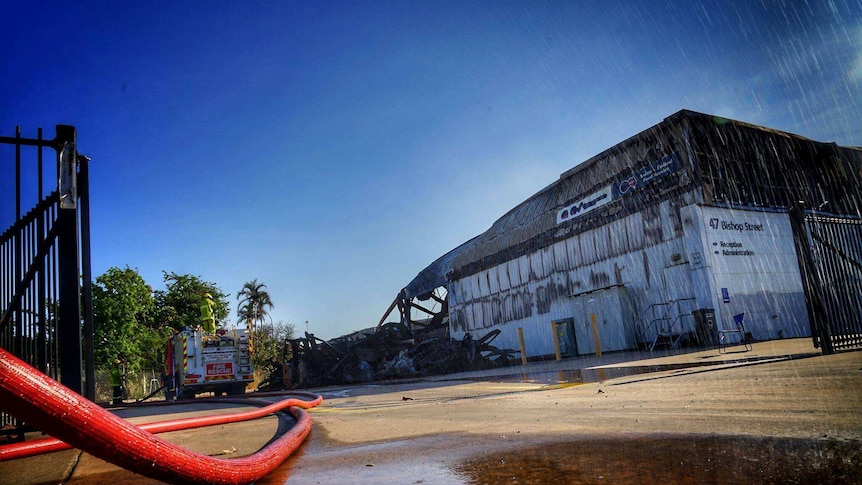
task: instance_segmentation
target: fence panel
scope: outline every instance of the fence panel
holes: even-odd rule
[[[14,213],[2,213],[0,221],[10,224],[0,236],[0,345],[37,369],[90,399],[95,398],[90,286],[88,158],[77,153],[75,127],[58,125],[56,138],[47,141],[39,128],[37,138],[23,138],[19,127],[14,137],[0,137],[0,173],[14,173],[14,190],[0,191],[0,197],[14,201]],[[13,417],[0,412],[0,428],[22,427]],[[32,203],[25,213],[24,206]]]

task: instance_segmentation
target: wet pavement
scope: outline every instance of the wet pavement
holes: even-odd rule
[[[860,443],[782,438],[765,438],[710,436],[635,436],[626,438],[604,439],[589,438],[574,442],[550,444],[483,456],[454,466],[454,475],[469,484],[502,483],[632,483],[645,484],[689,483],[694,484],[721,483],[844,484],[862,481],[862,449]]]
[[[662,483],[862,483],[862,351],[822,357],[807,339],[756,343],[752,352],[721,354],[714,350],[613,354],[422,379],[320,389],[326,400],[312,412],[312,434],[295,454],[260,483]],[[74,450],[0,464],[0,483],[157,483]],[[272,417],[252,422],[160,435],[171,441],[206,454],[230,457],[252,453],[277,433],[279,419]],[[144,421],[237,410],[236,406],[197,400],[179,407],[132,408],[122,412],[132,421]]]

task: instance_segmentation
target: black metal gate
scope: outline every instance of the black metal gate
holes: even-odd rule
[[[75,127],[58,124],[55,139],[45,140],[39,128],[37,139],[23,138],[19,127],[14,137],[0,137],[0,174],[10,183],[14,171],[14,222],[0,234],[0,346],[75,391],[92,400],[95,396],[94,375],[89,228],[88,158],[77,153]],[[0,427],[15,423],[11,416],[0,413]],[[5,204],[12,201],[11,191],[0,191],[0,199]],[[34,203],[25,213],[21,204],[29,204]]]
[[[815,346],[820,347],[825,354],[846,350],[862,348],[862,220],[857,218],[798,212],[796,228],[797,234],[797,249],[802,262],[803,276]]]

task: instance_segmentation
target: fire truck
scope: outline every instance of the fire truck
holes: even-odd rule
[[[244,393],[248,384],[255,380],[251,360],[249,336],[245,329],[220,330],[214,334],[207,334],[198,326],[196,329],[185,328],[168,339],[164,364],[164,383],[165,395],[167,400],[192,398],[198,393],[213,392],[217,395],[224,393],[231,395],[239,395]]]

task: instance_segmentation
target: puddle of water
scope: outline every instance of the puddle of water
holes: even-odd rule
[[[571,483],[575,484],[612,483],[662,484],[671,483],[787,483],[791,484],[862,483],[862,443],[830,440],[812,440],[781,438],[699,436],[695,437],[639,437],[627,439],[589,439],[584,441],[545,445],[509,452],[494,453],[453,466],[455,473],[468,484],[516,483]]]
[[[637,375],[715,365],[714,363],[705,362],[701,363],[670,364],[660,365],[577,369],[531,372],[523,374],[477,378],[472,380],[511,383],[526,382],[556,384],[600,382],[614,378]]]

